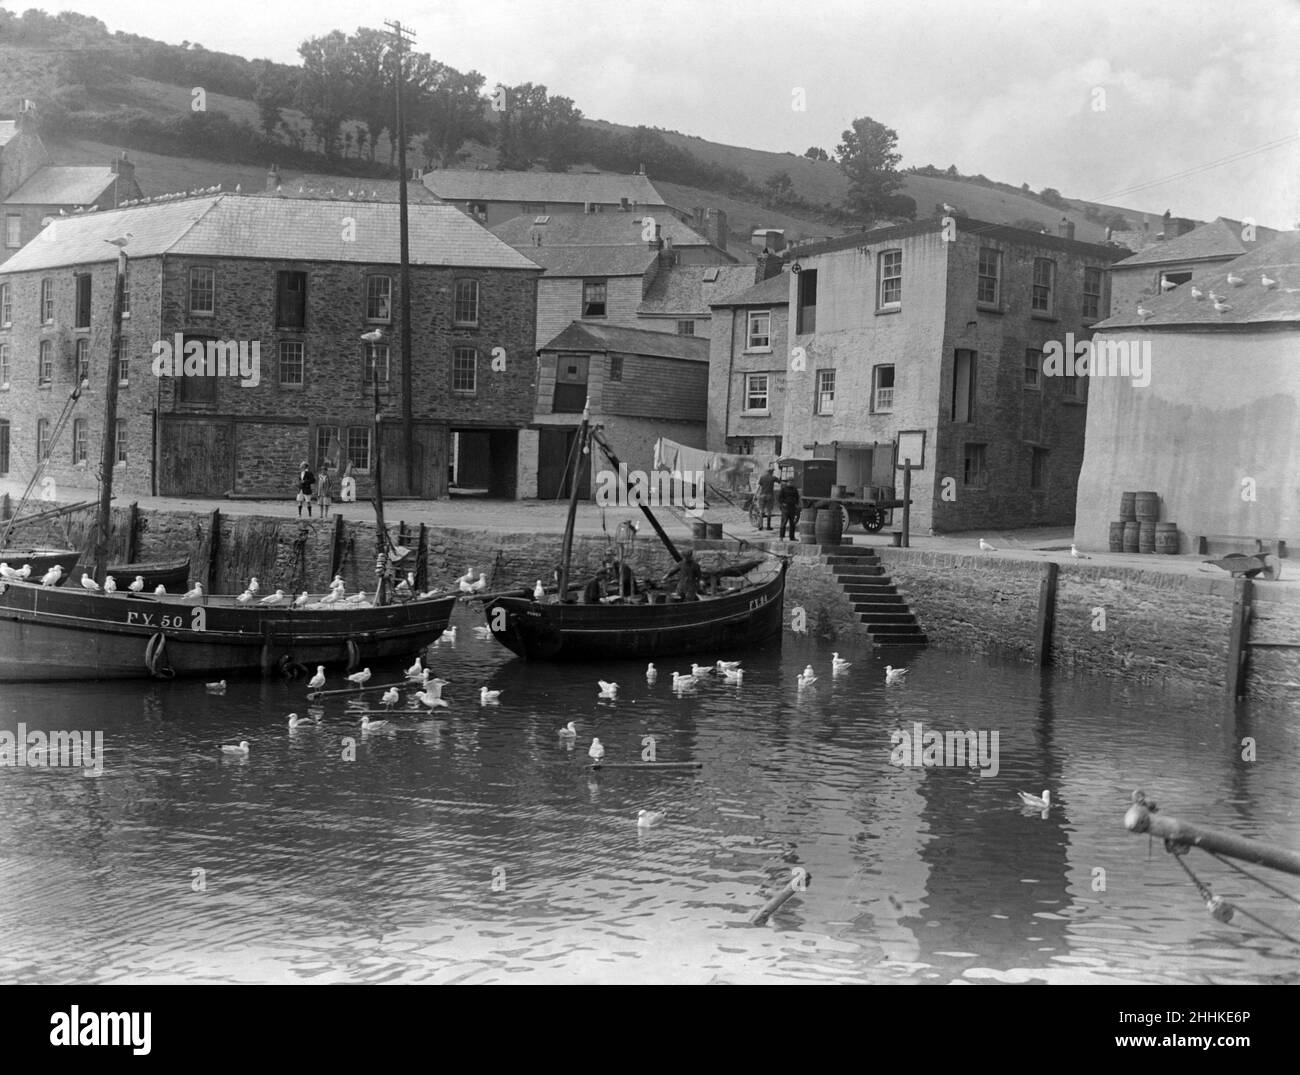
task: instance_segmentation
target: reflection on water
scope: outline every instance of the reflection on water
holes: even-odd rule
[[[473,621],[458,611],[459,642],[430,650],[430,667],[449,681],[447,710],[399,709],[386,730],[362,732],[355,700],[327,698],[320,724],[288,729],[287,714],[308,712],[303,683],[232,681],[225,695],[207,695],[201,682],[0,687],[0,728],[102,730],[105,772],[0,767],[0,980],[44,982],[604,982],[917,981],[1248,982],[1296,980],[1297,948],[1240,918],[1227,926],[1212,920],[1171,856],[1121,826],[1130,791],[1144,787],[1167,813],[1295,848],[1299,828],[1293,803],[1300,739],[1294,718],[1278,709],[1227,709],[1220,700],[931,651],[909,654],[906,685],[884,686],[884,659],[859,650],[845,675],[832,676],[829,647],[787,634],[783,649],[747,657],[740,687],[708,677],[693,690],[674,695],[669,661],[651,686],[639,666],[529,666],[468,630]],[[998,732],[997,775],[966,766],[890,765],[891,732]],[[1187,862],[1221,894],[1295,935],[1300,924],[1290,905],[1194,851]],[[657,761],[703,761],[701,772],[588,770],[591,737],[606,745],[606,761],[639,762],[652,735]],[[746,921],[801,866],[812,879],[760,929]],[[1048,816],[1021,807],[1015,792],[1051,789]],[[617,701],[598,700],[598,678],[619,681]],[[637,829],[641,808],[667,814],[657,828]],[[222,756],[221,744],[249,741],[248,758]],[[794,678],[810,662],[820,678],[802,691]],[[479,706],[480,686],[502,690],[498,705]],[[1242,761],[1242,737],[1257,738],[1257,761]],[[556,734],[571,719],[579,730],[575,744]],[[397,664],[371,682],[400,678]]]

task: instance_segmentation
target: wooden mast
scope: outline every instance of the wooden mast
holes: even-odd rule
[[[374,424],[373,447],[374,494],[372,501],[376,515],[377,543],[377,570],[379,577],[374,603],[378,605],[386,605],[386,592],[389,544],[384,515],[384,507],[382,487],[382,419],[380,403],[377,360],[376,356],[373,381]],[[376,354],[371,344],[372,355]]]
[[[127,257],[125,246],[126,239],[112,241],[118,246],[117,268],[111,318],[105,394],[105,413],[101,455],[100,495],[96,525],[96,540],[94,564],[94,579],[102,586],[106,579],[109,547],[113,473],[117,451],[116,436],[122,313]]]
[[[657,519],[645,504],[638,504],[641,510],[675,561],[680,561],[682,556]],[[616,473],[621,473],[622,463],[600,434],[593,430],[592,437],[610,461]]]
[[[571,492],[562,546],[562,553],[558,586],[558,600],[562,603],[567,599],[571,555],[575,525],[577,504],[580,485],[579,474],[589,437],[589,399],[584,404],[578,441],[575,447],[575,460],[570,474]]]

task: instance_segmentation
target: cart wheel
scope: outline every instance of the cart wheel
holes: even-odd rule
[[[853,521],[852,516],[846,506],[842,504],[839,505],[842,517],[842,531],[847,532],[850,528]]]
[[[885,522],[885,518],[883,510],[877,507],[869,507],[863,511],[863,525],[865,530],[870,533],[875,533],[881,530]]]

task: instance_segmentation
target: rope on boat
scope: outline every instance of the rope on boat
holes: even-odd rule
[[[349,674],[359,667],[361,662],[361,657],[359,647],[354,640],[349,639],[346,644],[348,657],[348,662],[346,670]]]
[[[169,662],[164,664],[166,653],[166,636],[160,632],[152,635],[146,647],[145,658],[146,668],[154,678],[169,679],[175,677],[175,671],[170,666]]]
[[[1300,940],[1243,908],[1219,896],[1214,895],[1209,884],[1200,880],[1184,860],[1190,845],[1176,843],[1170,840],[1165,840],[1166,850],[1171,854],[1186,873],[1203,901],[1207,910],[1215,920],[1225,924],[1229,923],[1237,912],[1264,928],[1293,943],[1300,944]],[[1234,866],[1240,872],[1254,880],[1258,880],[1246,871]],[[1219,855],[1210,852],[1214,857],[1224,861]],[[1272,887],[1261,880],[1261,884]]]

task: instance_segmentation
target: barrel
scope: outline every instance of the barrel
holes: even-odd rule
[[[815,529],[815,522],[810,511],[806,511],[797,525],[799,542],[807,544],[812,544],[816,543]]]
[[[1176,523],[1156,523],[1155,540],[1155,552],[1159,554],[1167,554],[1176,555],[1179,551],[1179,539]]]
[[[1111,522],[1109,528],[1109,537],[1108,546],[1110,552],[1119,552],[1123,551],[1123,543],[1125,523],[1121,520]]]
[[[708,522],[706,526],[707,539],[712,540],[722,540],[723,534],[723,526],[721,522]]]
[[[705,540],[707,537],[707,525],[705,521],[701,519],[696,519],[691,521],[692,537],[696,540]]]
[[[1155,553],[1156,528],[1157,524],[1152,521],[1141,521],[1137,524],[1139,529],[1138,548],[1139,553]]]
[[[1159,517],[1159,495],[1155,492],[1136,492],[1135,497],[1135,513],[1137,521],[1155,523]]]
[[[1135,553],[1139,551],[1139,524],[1135,521],[1126,521],[1124,525],[1123,535],[1122,550],[1127,553]]]
[[[840,506],[836,505],[829,508],[820,509],[816,512],[814,532],[817,544],[830,545],[837,545],[841,544],[843,533],[843,516]]]
[[[1123,492],[1121,497],[1120,516],[1120,520],[1124,522],[1131,522],[1137,520],[1135,501],[1137,496],[1136,492]]]

